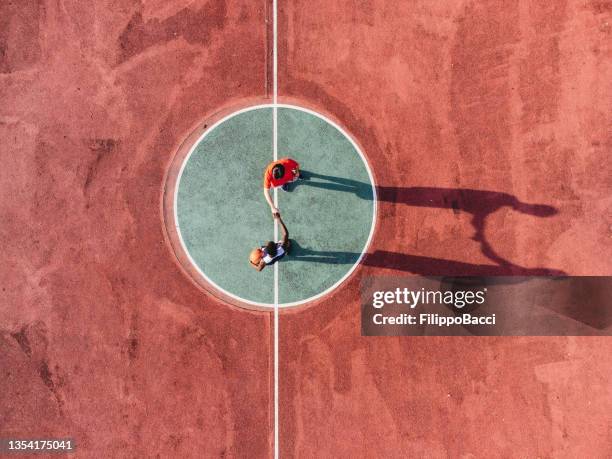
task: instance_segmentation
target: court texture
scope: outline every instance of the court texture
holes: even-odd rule
[[[290,105],[256,105],[231,113],[204,130],[194,143],[187,142],[176,157],[166,184],[166,225],[178,257],[201,285],[241,305],[265,307],[290,307],[311,302],[330,292],[349,276],[361,259],[374,231],[376,201],[374,182],[365,158],[354,140],[334,122],[310,110]],[[289,258],[262,272],[257,272],[248,263],[248,252],[270,240],[279,240],[279,232],[262,194],[263,172],[267,164],[279,158],[279,151],[300,162],[302,179],[293,183],[284,191],[273,190],[276,203],[288,225],[292,245]]]
[[[610,42],[612,8],[607,1],[425,1],[113,0],[97,2],[29,0],[0,3],[0,236],[2,243],[0,326],[0,437],[74,437],[80,457],[556,457],[610,458],[612,343],[604,337],[362,337],[360,333],[360,284],[370,276],[612,275],[612,182],[609,174],[612,73]],[[297,159],[306,177],[274,197],[295,244],[290,255],[259,273],[248,265],[249,250],[280,235],[262,195],[262,174],[269,161],[285,156]]]

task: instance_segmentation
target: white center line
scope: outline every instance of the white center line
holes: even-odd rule
[[[274,458],[279,459],[279,356],[279,313],[278,262],[274,264]],[[273,159],[275,162],[278,158],[278,126],[277,119],[278,109],[277,105],[278,101],[278,69],[277,40],[278,32],[277,11],[278,9],[277,0],[273,0]],[[274,241],[278,242],[278,223],[274,219]],[[274,206],[278,208],[278,191],[274,187]]]

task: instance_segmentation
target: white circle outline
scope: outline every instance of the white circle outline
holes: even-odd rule
[[[353,147],[359,154],[366,168],[372,189],[373,195],[373,215],[369,235],[360,255],[348,271],[336,282],[325,290],[315,295],[299,301],[288,303],[279,303],[278,308],[289,308],[305,304],[316,300],[330,293],[342,284],[356,269],[362,260],[370,245],[374,232],[377,215],[377,196],[375,182],[368,161],[356,142],[347,132],[334,121],[319,113],[303,107],[290,104],[273,103],[269,104],[258,104],[235,111],[225,116],[206,129],[194,143],[185,157],[181,165],[174,189],[173,208],[174,222],[181,246],[191,264],[208,283],[224,294],[238,301],[254,306],[272,309],[275,307],[274,303],[262,303],[245,299],[226,290],[218,285],[207,276],[190,254],[183,239],[178,221],[178,192],[185,167],[196,148],[205,137],[221,124],[235,116],[251,111],[266,108],[284,108],[298,110],[314,116],[331,125],[347,138]]]

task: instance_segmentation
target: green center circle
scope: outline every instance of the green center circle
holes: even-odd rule
[[[321,297],[340,285],[357,266],[371,239],[376,215],[376,196],[372,176],[364,156],[350,136],[335,123],[319,114],[301,107],[285,105],[259,105],[234,112],[207,129],[194,144],[182,161],[174,191],[174,224],[185,257],[205,283],[240,302],[261,307],[274,307],[276,297],[279,307],[295,306]],[[300,163],[304,178],[293,184],[288,191],[277,190],[278,207],[289,232],[292,243],[291,252],[278,262],[277,275],[273,265],[260,272],[255,271],[248,262],[249,251],[274,238],[274,222],[263,194],[263,173],[267,165],[274,160],[274,114],[276,110],[277,158],[291,157]]]

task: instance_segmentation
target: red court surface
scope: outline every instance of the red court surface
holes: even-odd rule
[[[607,1],[339,2],[297,0],[278,4],[279,101],[303,105],[332,117],[354,134],[367,156],[379,189],[378,226],[365,262],[342,287],[317,303],[280,313],[280,457],[611,457],[612,343],[609,338],[550,337],[500,338],[360,337],[359,282],[367,274],[482,275],[564,273],[575,275],[612,275],[612,182],[609,172],[612,63],[610,59],[611,7]],[[163,227],[163,184],[175,152],[200,123],[222,110],[271,99],[271,1],[83,1],[4,1],[0,7],[0,170],[2,255],[0,321],[0,437],[75,437],[79,457],[273,457],[272,312],[246,310],[229,304],[197,286],[178,264]],[[555,207],[554,214],[525,213],[521,202]]]

